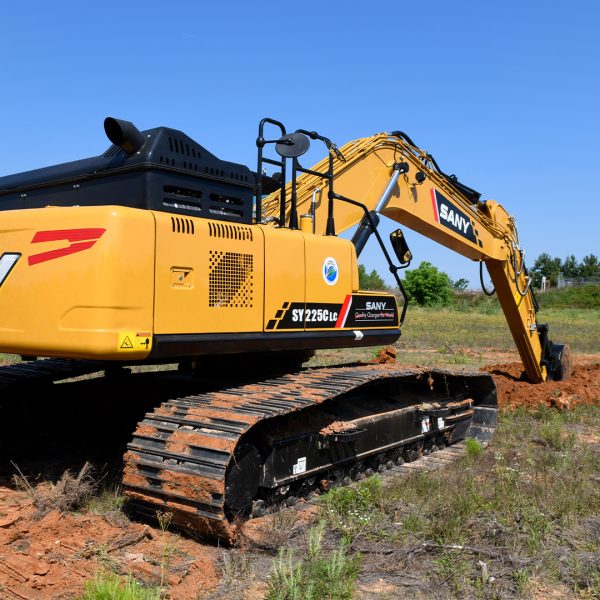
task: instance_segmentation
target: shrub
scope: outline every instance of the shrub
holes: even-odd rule
[[[470,457],[475,458],[479,456],[483,451],[483,447],[481,443],[477,439],[468,437],[465,441],[466,448],[467,452]]]
[[[404,280],[404,286],[411,300],[422,306],[435,306],[437,305],[446,306],[450,304],[452,297],[452,284],[448,275],[440,271],[429,262],[424,261],[415,269],[407,271]]]
[[[536,295],[539,303],[542,308],[549,308],[553,307],[560,308],[571,308],[600,309],[600,285],[589,285],[575,287],[568,287],[550,290]]]

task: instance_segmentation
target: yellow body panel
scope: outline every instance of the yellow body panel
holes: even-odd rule
[[[148,359],[159,336],[258,334],[274,332],[335,330],[342,304],[359,287],[355,249],[350,240],[261,225],[247,225],[116,206],[31,209],[1,212],[0,253],[21,253],[16,265],[0,285],[0,351],[28,355],[131,361]],[[328,283],[324,267],[331,267],[330,279]],[[365,328],[386,328],[373,322]]]
[[[1,252],[19,252],[21,257],[0,287],[0,351],[43,356],[65,356],[79,358],[123,359],[145,358],[151,346],[119,349],[119,332],[151,333],[153,326],[154,257],[148,250],[154,239],[154,216],[149,212],[114,206],[34,209],[2,212],[0,222]]]
[[[254,332],[263,330],[264,259],[263,230],[259,227],[234,224],[155,212],[157,226],[156,243],[156,269],[155,334],[215,333],[222,332]]]
[[[266,329],[269,321],[273,318],[286,302],[305,302],[305,237],[302,232],[264,227],[260,226],[265,235],[265,264],[264,269],[268,276],[265,281],[264,328]]]

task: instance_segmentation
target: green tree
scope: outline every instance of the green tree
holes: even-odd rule
[[[361,264],[358,265],[359,277],[359,286],[361,290],[386,290],[387,288],[386,284],[374,268],[369,275],[366,272],[365,266]]]
[[[562,267],[560,257],[553,258],[547,253],[541,253],[535,261],[530,273],[534,287],[541,287],[542,277],[545,276],[550,284],[551,285],[555,286]]]
[[[596,277],[600,277],[600,262],[597,256],[592,254],[584,256],[582,260],[579,271],[579,276],[589,278]]]
[[[439,270],[429,262],[424,261],[415,269],[406,271],[404,282],[404,286],[411,300],[422,306],[448,305],[451,301],[452,289],[452,282],[447,274]]]
[[[459,278],[459,279],[452,281],[452,286],[454,290],[459,291],[465,291],[467,288],[469,284],[469,280],[468,280],[464,278]]]
[[[580,266],[577,261],[576,257],[573,255],[571,255],[566,257],[562,264],[562,268],[561,272],[564,277],[569,278],[578,277],[580,272]]]

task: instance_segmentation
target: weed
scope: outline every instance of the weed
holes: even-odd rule
[[[380,506],[380,502],[382,494],[382,486],[381,479],[377,476],[372,476],[360,482],[354,487],[341,487],[332,489],[322,497],[322,514],[329,524],[346,536],[352,539],[363,533],[371,533],[383,519],[383,513]]]
[[[67,469],[56,483],[43,482],[33,487],[25,476],[15,464],[18,473],[12,477],[16,488],[26,491],[31,497],[37,512],[38,518],[54,510],[65,512],[76,510],[83,507],[90,499],[95,491],[96,485],[92,476],[92,467],[87,461],[82,467],[78,475],[74,476]]]
[[[477,439],[468,437],[465,442],[467,453],[471,458],[476,458],[482,453],[484,449],[481,443]]]
[[[349,557],[346,543],[343,539],[337,549],[328,554],[322,550],[322,541],[325,523],[322,522],[308,532],[308,558],[304,560],[298,560],[291,549],[281,550],[274,565],[267,596],[268,600],[319,600],[325,598],[332,600],[348,600],[352,597],[360,565],[360,557],[357,553]]]
[[[120,577],[114,574],[102,574],[98,573],[94,580],[86,582],[84,591],[82,595],[78,596],[78,600],[160,600],[161,596],[160,590],[155,588],[145,587],[130,576],[124,577]]]
[[[156,511],[156,515],[159,526],[163,534],[167,531],[171,524],[173,516],[173,513],[166,511],[165,512],[161,511]]]
[[[165,580],[165,575],[170,566],[173,555],[175,551],[175,547],[165,541],[165,535],[171,524],[173,517],[173,513],[166,511],[156,511],[156,516],[161,532],[161,540],[162,544],[160,568],[161,572],[161,579],[160,588],[163,588]]]
[[[274,512],[270,521],[272,530],[277,533],[282,534],[290,531],[292,527],[296,524],[297,518],[296,514],[294,510],[282,509]]]
[[[249,560],[246,554],[237,550],[230,550],[228,551],[222,550],[220,555],[219,566],[223,580],[224,587],[231,587],[241,580],[250,576],[252,571]]]
[[[515,586],[516,590],[519,595],[524,595],[527,591],[528,586],[530,577],[526,569],[520,568],[512,572],[512,576]]]
[[[468,580],[469,564],[460,553],[453,552],[442,552],[439,557],[432,561],[434,565],[435,573],[442,583],[449,586],[457,597],[462,597],[466,596],[465,591]]]

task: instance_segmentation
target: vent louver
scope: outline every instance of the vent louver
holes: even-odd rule
[[[238,226],[221,223],[209,223],[209,235],[212,237],[217,237],[221,238],[252,241],[253,239],[253,233],[251,227]]]
[[[172,231],[176,233],[194,234],[194,223],[192,219],[183,218],[179,217],[171,217],[172,227]]]

